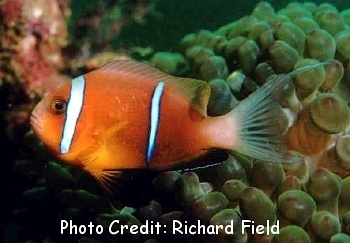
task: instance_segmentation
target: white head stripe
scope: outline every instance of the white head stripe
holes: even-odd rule
[[[149,164],[152,157],[155,145],[155,141],[157,133],[159,123],[160,111],[160,103],[164,88],[165,84],[164,82],[160,82],[155,89],[155,90],[152,97],[151,104],[150,125],[149,139],[148,143],[147,156],[147,164]]]
[[[77,122],[83,105],[84,94],[85,84],[85,80],[83,76],[80,76],[72,80],[71,84],[71,88],[70,97],[67,105],[66,116],[66,121],[65,119],[63,134],[60,146],[60,150],[62,154],[64,153],[68,153],[73,139]]]

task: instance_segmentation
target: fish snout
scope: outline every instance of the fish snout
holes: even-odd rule
[[[37,115],[33,111],[30,117],[30,124],[34,132],[34,133],[39,134],[41,134],[42,130],[42,126],[40,120]]]

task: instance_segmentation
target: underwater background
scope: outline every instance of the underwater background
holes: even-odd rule
[[[172,239],[191,242],[350,242],[350,108],[350,3],[346,1],[243,1],[188,1],[134,0],[130,1],[74,0],[1,0],[0,5],[0,76],[1,136],[4,156],[2,160],[5,186],[4,242],[99,242],[135,240],[139,242],[164,242]],[[223,115],[252,93],[272,75],[290,72],[296,67],[321,61],[330,61],[329,65],[297,76],[294,80],[295,89],[280,94],[280,104],[289,111],[292,123],[286,125],[285,133],[288,147],[304,156],[302,162],[291,164],[276,164],[265,161],[258,162],[237,153],[233,156],[222,153],[212,155],[208,160],[224,161],[218,165],[203,169],[163,172],[137,171],[124,175],[113,196],[103,190],[93,178],[82,170],[62,163],[49,153],[32,133],[29,122],[30,112],[38,101],[46,94],[75,77],[118,59],[134,59],[148,63],[169,74],[197,78],[207,81],[213,89],[207,112],[213,116]],[[158,222],[171,228],[174,219],[192,224],[199,219],[204,225],[220,225],[233,224],[234,234],[205,235],[197,234],[138,234],[110,235],[107,228],[114,219],[126,225],[141,225],[148,221]],[[77,225],[100,224],[105,229],[103,234],[72,234],[60,232],[60,220],[72,220]],[[266,222],[280,221],[280,235],[254,234],[248,229],[241,233],[242,219],[252,220],[267,227]]]

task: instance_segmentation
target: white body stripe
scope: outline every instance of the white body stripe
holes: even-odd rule
[[[165,84],[164,82],[160,82],[155,89],[155,90],[152,97],[151,104],[150,125],[149,139],[148,143],[147,156],[147,164],[149,164],[152,158],[153,152],[154,150],[156,137],[159,124],[160,110],[160,103],[164,88]]]
[[[85,80],[83,76],[80,76],[72,80],[70,96],[67,106],[66,115],[66,120],[65,120],[63,133],[60,146],[60,150],[62,154],[68,153],[72,142],[76,127],[78,119],[82,109],[84,96],[85,84]]]

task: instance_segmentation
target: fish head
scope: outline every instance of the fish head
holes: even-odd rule
[[[34,132],[38,138],[42,141],[44,145],[56,155],[60,156],[60,145],[62,138],[66,115],[67,106],[69,99],[71,83],[68,83],[46,96],[36,105],[31,114],[30,121],[31,126]]]

